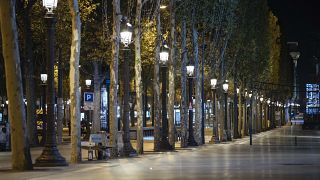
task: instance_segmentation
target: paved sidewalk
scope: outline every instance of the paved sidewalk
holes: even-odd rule
[[[7,170],[11,169],[11,152],[0,152],[0,170]],[[65,157],[68,163],[70,162],[71,146],[70,142],[63,142],[62,144],[58,146],[59,151],[63,157]],[[231,141],[226,142],[222,142],[218,144],[214,144],[219,146],[229,144],[244,144],[248,143],[249,145],[249,138],[247,135],[246,137],[239,139],[234,139]],[[150,138],[145,138],[144,143],[144,150],[145,154],[153,154],[154,152],[153,148],[154,144],[153,145],[153,140],[150,140]],[[180,148],[180,142],[176,142],[176,151],[180,151],[186,149],[193,149],[200,148],[206,146],[210,146],[213,144],[209,144],[210,139],[211,141],[211,137],[212,136],[209,135],[205,136],[205,140],[206,144],[205,145],[196,147]],[[31,154],[33,163],[35,163],[36,158],[39,157],[42,152],[43,147],[34,147],[32,148],[31,149]],[[88,152],[86,149],[82,149],[82,160],[84,163],[88,162]],[[273,130],[269,131],[256,134],[253,135],[253,139],[262,136],[266,134],[272,133]],[[90,163],[100,163],[109,161],[111,160],[92,160],[94,161],[90,161]],[[132,145],[135,149],[136,145],[136,144],[134,140],[132,141]],[[63,139],[67,139],[69,138],[65,138]],[[162,152],[158,152],[156,153],[160,153]]]
[[[7,169],[11,169],[11,152],[0,152],[0,170]],[[58,148],[61,155],[66,159],[68,163],[70,162],[71,146],[70,142],[65,142],[60,145],[58,145]],[[34,147],[30,149],[33,163],[35,163],[36,158],[40,156],[42,152],[43,147]],[[144,149],[147,153],[149,152],[153,152],[153,141],[144,141]],[[82,161],[84,162],[88,161],[88,150],[84,149],[82,149]],[[98,160],[96,160],[90,161],[93,163],[98,162],[96,163],[105,162],[105,160],[101,160],[97,161]],[[135,149],[135,143],[133,140],[132,144]]]
[[[46,180],[52,179],[83,180],[91,179],[114,180],[120,179],[129,180],[181,179],[185,180],[204,179],[235,179],[239,180],[258,179],[311,179],[320,180],[320,169],[320,131],[304,131],[295,127],[284,127],[253,135],[253,145],[249,146],[249,138],[237,139],[231,142],[216,144],[207,144],[198,147],[178,148],[174,151],[164,152],[152,152],[153,143],[149,141],[145,141],[145,147],[146,153],[140,156],[131,158],[119,158],[106,161],[87,161],[84,159],[83,163],[75,165],[71,164],[67,167],[36,168],[32,171],[16,172],[10,171],[9,168],[0,168],[0,179],[12,179],[17,180],[21,179]],[[68,158],[68,154],[70,150],[70,145],[59,146],[63,155]],[[32,154],[36,155],[41,153],[41,148],[32,148]],[[293,140],[297,138],[297,145]],[[2,155],[0,161],[4,160]]]

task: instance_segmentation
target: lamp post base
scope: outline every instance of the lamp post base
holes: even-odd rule
[[[125,144],[124,142],[124,146],[123,155],[126,157],[134,157],[138,155],[136,151],[132,146],[130,142],[126,142]]]
[[[223,132],[221,142],[227,142],[228,140],[228,134],[227,130],[223,130]]]
[[[232,141],[231,131],[229,130],[227,130],[227,141]]]
[[[170,144],[168,140],[166,139],[162,139],[160,142],[160,150],[163,151],[169,151],[174,149]]]
[[[45,146],[41,155],[37,158],[35,163],[34,166],[39,167],[47,167],[64,166],[68,166],[68,164],[65,159],[65,158],[61,156],[56,146]]]

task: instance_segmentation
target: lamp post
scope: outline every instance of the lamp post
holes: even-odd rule
[[[225,80],[224,84],[223,82],[223,87],[225,99],[225,105],[224,120],[224,129],[227,139],[227,141],[231,141],[231,132],[229,131],[228,124],[228,118],[227,116],[228,104],[227,100],[228,96],[227,98],[228,94],[228,89],[229,85],[227,80]]]
[[[47,78],[47,74],[41,74],[40,76],[42,84],[41,82],[41,84],[43,93],[42,91],[42,102],[41,106],[42,110],[42,136],[40,144],[43,145],[45,144],[46,138],[45,139],[46,135],[47,124],[46,119],[46,92]]]
[[[55,30],[56,18],[53,11],[57,6],[57,0],[43,0],[43,6],[48,10],[44,18],[47,26],[47,32],[48,36],[47,41],[47,70],[48,76],[47,74],[48,79],[47,88],[47,129],[45,146],[42,153],[36,160],[35,165],[38,166],[48,166],[46,167],[55,166],[66,166],[68,165],[64,157],[61,156],[57,147],[56,142],[55,116],[54,111],[55,100],[54,77],[54,71],[55,51],[54,46],[55,48]]]
[[[218,79],[214,78],[210,80],[211,89],[212,93],[213,103],[212,102],[213,119],[212,118],[213,122],[212,137],[209,143],[213,144],[215,143],[219,143],[218,128],[218,123],[216,119],[216,106],[215,108],[216,100],[216,90],[217,80]]]
[[[285,109],[284,102],[280,104],[281,113],[280,124],[280,129],[281,127],[283,124],[282,124],[284,121],[284,117]]]
[[[294,66],[294,89],[292,101],[293,101],[295,104],[298,98],[297,93],[297,62],[300,56],[300,52],[290,52],[290,55],[293,60]],[[293,109],[296,110],[296,109],[297,108]]]
[[[249,131],[250,141],[250,145],[252,145],[252,91],[250,91],[248,95],[249,96],[250,106],[249,121]]]
[[[90,138],[90,134],[91,132],[90,128],[91,116],[91,108],[87,107],[88,108],[84,108],[85,112],[86,112],[85,123],[86,133],[84,139],[87,140]],[[91,92],[90,91],[90,89],[92,81],[93,80],[87,79],[86,78],[85,83],[87,91]]]
[[[263,127],[262,129],[263,121],[263,101],[264,99],[262,95],[261,94],[260,101],[260,131],[262,131]]]
[[[248,91],[246,88],[244,91],[244,95],[245,103],[244,101],[245,106],[244,119],[243,131],[243,135],[247,135],[248,133],[247,128],[248,130]]]
[[[9,113],[8,106],[9,102],[8,99],[7,99],[4,104],[4,114],[6,117],[7,118],[5,119],[7,124],[9,121]]]
[[[234,139],[239,138],[238,123],[239,123],[238,116],[238,95],[240,90],[239,88],[235,88],[237,87],[237,83],[235,81],[234,83],[234,108],[233,106],[234,110],[233,108],[234,112],[234,123],[233,121],[234,127],[233,125],[234,130],[233,128],[234,136],[233,134]]]
[[[270,120],[270,113],[271,115],[270,110],[270,104],[271,102],[270,97],[267,101],[267,110],[268,112],[267,119]],[[266,121],[266,127],[268,130],[269,126],[268,128],[268,124]]]
[[[187,68],[188,81],[189,87],[189,133],[188,142],[188,146],[198,146],[198,145],[194,138],[193,123],[193,103],[192,92],[193,86],[192,88],[192,83],[194,76],[194,64],[190,61],[186,68]]]
[[[167,62],[169,58],[169,49],[165,41],[163,43],[160,49],[160,62],[162,74],[162,98],[161,96],[162,102],[162,114],[161,112],[162,120],[161,139],[160,143],[161,149],[165,150],[169,150],[173,148],[170,146],[168,139],[168,128],[167,109],[167,80],[166,82],[167,76]]]
[[[124,155],[127,156],[134,156],[137,154],[135,150],[133,148],[130,141],[130,127],[129,114],[130,106],[129,102],[130,96],[130,80],[128,75],[124,75],[123,78],[123,94],[124,92],[123,99],[123,115],[122,119],[123,129],[124,134],[123,135],[124,149],[123,147]],[[120,34],[121,38],[121,42],[124,46],[123,53],[124,51],[124,59],[123,68],[124,72],[128,73],[130,72],[129,65],[130,60],[129,55],[130,50],[129,45],[133,42],[131,41],[132,37],[132,25],[128,22],[126,18],[124,18],[122,23],[121,26],[121,30]]]

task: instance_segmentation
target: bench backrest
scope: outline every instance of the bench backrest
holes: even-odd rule
[[[103,146],[107,146],[109,144],[109,140],[107,136],[109,135],[106,134],[90,134],[89,142],[95,143],[97,144],[101,143],[102,145]]]

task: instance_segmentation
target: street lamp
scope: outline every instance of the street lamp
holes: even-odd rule
[[[261,94],[260,101],[260,131],[262,131],[263,127],[262,129],[263,121],[263,101],[264,99],[262,95]]]
[[[48,72],[47,79],[48,77],[47,86],[47,129],[45,146],[43,150],[41,155],[36,159],[35,166],[46,166],[48,167],[53,166],[66,166],[68,165],[64,157],[61,156],[57,147],[56,142],[55,116],[54,111],[55,99],[54,76],[54,71],[55,51],[54,46],[55,48],[55,30],[56,18],[53,11],[57,6],[57,0],[43,0],[43,6],[48,10],[44,18],[47,26],[47,36],[48,34],[47,43],[47,74]],[[42,76],[43,78],[46,76]]]
[[[228,120],[227,116],[228,102],[227,103],[228,89],[229,87],[228,80],[225,80],[223,84],[223,87],[225,99],[225,105],[224,120],[224,130],[227,137],[227,141],[231,141],[231,134],[228,129],[228,124],[227,120]]]
[[[123,76],[123,96],[124,100],[123,115],[122,122],[123,126],[122,126],[124,134],[123,135],[123,141],[124,145],[123,149],[125,157],[126,156],[133,156],[137,154],[133,147],[132,146],[130,140],[130,127],[129,114],[130,106],[129,102],[130,96],[130,81],[129,74],[130,70],[129,65],[130,58],[129,57],[130,50],[129,46],[132,42],[132,32],[133,28],[131,24],[128,22],[126,18],[123,18],[122,20],[120,36],[121,36],[121,42],[124,46],[123,52],[124,54],[124,58],[123,69],[125,73],[128,73]]]
[[[234,139],[239,138],[240,136],[238,128],[239,126],[238,112],[239,110],[238,101],[238,97],[240,97],[242,96],[239,96],[240,90],[237,86],[236,80],[234,83],[234,93],[233,112],[234,112],[233,119],[233,130],[234,134],[233,135]]]
[[[214,78],[210,80],[211,88],[211,89],[215,89],[216,88],[217,80],[218,79]]]
[[[85,83],[88,90],[89,89],[91,85],[92,81],[93,80],[88,79],[84,81],[86,82]]]
[[[270,110],[271,108],[270,113],[270,128],[273,129],[274,127],[274,123],[275,113],[274,115],[275,111],[275,103],[273,99],[270,104]]]
[[[40,76],[42,83],[42,84],[46,84],[47,82],[47,74],[41,74]]]
[[[42,92],[43,90],[42,95],[42,102],[41,106],[42,110],[42,138],[40,144],[43,145],[45,144],[46,138],[45,139],[46,135],[47,124],[46,119],[46,92],[47,78],[47,74],[41,74],[40,76],[41,82]]]
[[[210,81],[211,88],[213,101],[213,107],[212,105],[213,111],[213,127],[212,131],[213,129],[212,137],[209,143],[214,144],[214,143],[218,143],[219,142],[218,129],[218,124],[216,120],[216,106],[215,108],[216,100],[216,90],[217,80],[216,78],[212,78]]]
[[[87,107],[88,108],[84,108],[86,116],[85,117],[85,121],[86,125],[85,123],[86,133],[84,139],[89,139],[91,131],[90,129],[91,115],[92,115],[91,112],[91,108]],[[90,89],[92,81],[93,80],[87,79],[86,78],[85,83],[87,91],[91,92],[90,91]],[[86,101],[84,96],[84,102]],[[84,95],[85,97],[85,93],[84,91]],[[86,107],[85,105],[84,107]]]
[[[269,128],[268,123],[268,122],[271,118],[271,110],[270,105],[271,101],[269,97],[266,102],[267,102],[267,110],[268,112],[267,117],[266,128],[268,129]]]
[[[192,92],[193,86],[192,88],[192,83],[194,76],[194,64],[190,61],[188,65],[186,66],[187,70],[188,79],[189,89],[189,133],[188,142],[188,146],[198,146],[198,145],[194,138],[193,127],[193,103]]]
[[[248,133],[247,129],[248,125],[248,109],[247,111],[248,107],[248,91],[246,87],[244,90],[244,91],[243,95],[245,108],[244,117],[242,132],[241,134],[243,135],[247,135]]]
[[[168,7],[165,5],[160,5],[160,9],[166,9]]]
[[[224,84],[223,82],[223,89],[225,93],[228,93],[229,83],[228,85],[228,80],[225,80]]]
[[[249,117],[250,115],[249,122],[249,131],[250,141],[250,145],[252,145],[252,91],[250,91],[248,95],[249,96],[250,106],[250,110]]]
[[[193,78],[194,74],[194,65],[191,63],[190,63],[186,66],[187,72],[187,74],[189,78]]]
[[[297,62],[300,56],[300,52],[294,51],[295,52],[290,52],[290,55],[293,60],[294,66],[294,89],[292,101],[295,103],[296,103],[297,98],[298,100],[297,91]],[[295,108],[294,110],[296,110]]]
[[[160,58],[160,62],[162,74],[162,98],[161,96],[162,102],[162,124],[161,139],[160,143],[161,145],[161,149],[168,150],[173,149],[169,143],[168,138],[168,128],[167,109],[167,80],[166,82],[167,76],[166,78],[167,70],[167,62],[169,58],[169,49],[165,41],[164,41],[160,49],[160,54],[159,52]]]
[[[167,62],[169,58],[169,48],[166,43],[167,42],[163,42],[163,45],[161,46],[160,53],[160,62],[163,67],[166,67]]]
[[[262,95],[260,98],[260,102],[262,103],[264,99]]]
[[[43,0],[43,5],[47,10],[47,12],[48,10],[47,15],[48,13],[53,14],[53,10],[57,7],[58,0]]]
[[[123,19],[124,23],[122,23],[121,31],[120,33],[121,41],[124,45],[127,49],[128,48],[132,41],[131,42],[132,36],[132,26],[129,22],[128,23],[126,19]]]

